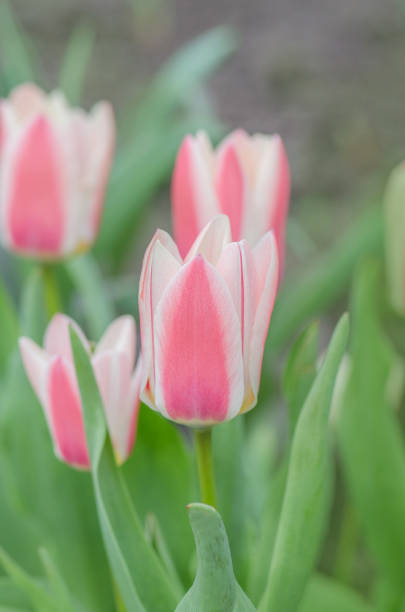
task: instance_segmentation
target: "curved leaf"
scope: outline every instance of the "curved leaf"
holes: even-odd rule
[[[295,612],[317,557],[325,522],[326,513],[329,506],[331,482],[328,429],[329,410],[337,371],[347,342],[349,326],[348,318],[345,314],[338,324],[332,338],[323,364],[306,400],[297,423],[292,446],[286,487],[274,551],[265,592],[259,607],[259,612],[271,612],[276,611]]]

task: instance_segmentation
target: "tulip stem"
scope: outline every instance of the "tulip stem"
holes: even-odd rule
[[[205,429],[195,429],[195,435],[194,433],[200,488],[201,501],[216,508],[217,506],[216,493],[212,453],[212,428]]]
[[[53,264],[43,263],[42,267],[44,286],[44,297],[48,318],[50,319],[58,312],[62,312],[63,309],[55,276],[55,272]]]

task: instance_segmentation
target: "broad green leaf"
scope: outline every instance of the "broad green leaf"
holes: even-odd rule
[[[175,612],[253,612],[255,608],[245,595],[235,579],[230,550],[224,525],[220,516],[213,507],[202,504],[196,503],[189,506],[189,514],[195,540],[198,562],[197,573],[193,585],[178,606]]]
[[[114,317],[114,311],[103,285],[103,280],[98,266],[93,256],[89,253],[85,255],[66,261],[65,268],[82,302],[82,307],[90,334],[93,340],[98,340],[101,336]],[[134,286],[134,295],[136,290]]]
[[[339,415],[338,426],[340,449],[346,476],[358,520],[364,530],[367,544],[382,574],[400,589],[405,587],[405,532],[404,527],[405,505],[405,452],[403,436],[387,392],[390,375],[395,358],[392,348],[381,330],[379,318],[379,298],[382,284],[381,271],[377,263],[371,260],[362,266],[355,278],[352,299],[353,332],[350,352],[352,368]]]
[[[298,610],[298,612],[374,612],[374,610],[361,596],[351,589],[321,574],[316,574],[309,582]]]
[[[43,583],[39,580],[33,578],[26,573],[4,550],[0,548],[0,562],[4,569],[18,587],[27,595],[38,612],[62,612],[57,603]]]
[[[95,40],[95,35],[94,30],[85,23],[79,23],[74,29],[69,40],[63,59],[60,76],[60,87],[68,99],[71,104],[76,105],[80,103],[85,79],[88,71]]]
[[[330,454],[328,431],[328,419],[335,379],[347,342],[349,326],[348,318],[345,314],[338,324],[332,338],[323,364],[312,386],[298,420],[292,444],[286,487],[272,560],[265,592],[259,606],[259,612],[270,612],[276,610],[287,612],[295,612],[318,554],[330,500],[331,487]]]
[[[283,386],[284,393],[287,403],[289,413],[291,434],[293,434],[302,407],[316,375],[316,364],[318,355],[319,337],[319,324],[316,322],[310,325],[299,337],[295,343],[289,355],[284,373]]]
[[[186,447],[183,436],[175,425],[146,406],[142,405],[138,419],[136,443],[131,456],[122,469],[123,475],[141,521],[145,521],[148,514],[152,512],[156,516],[182,582],[187,586],[190,584],[189,563],[193,550],[193,542],[185,506],[193,499],[198,499],[195,486],[194,471],[190,449]]]
[[[19,333],[18,319],[15,308],[4,284],[0,281],[0,319],[2,327],[0,347],[0,376],[4,376],[10,357],[16,346]]]
[[[36,73],[32,59],[33,58],[32,49],[29,49],[29,44],[26,36],[21,30],[16,21],[11,8],[11,4],[6,0],[0,0],[0,55],[8,85],[11,88],[26,81],[35,81]]]
[[[71,332],[72,346],[82,400],[86,435],[91,462],[93,481],[100,522],[106,547],[117,585],[128,610],[150,610],[165,612],[175,607],[176,594],[162,565],[155,552],[147,542],[144,533],[121,474],[116,464],[112,447],[107,435],[103,408],[97,385],[88,355],[79,338],[72,327]]]

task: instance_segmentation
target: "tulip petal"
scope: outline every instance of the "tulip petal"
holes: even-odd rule
[[[69,325],[71,325],[79,336],[87,351],[90,353],[90,347],[88,341],[79,327],[70,317],[61,313],[56,313],[50,322],[45,333],[44,342],[45,351],[50,355],[57,355],[62,357],[68,362],[73,364],[73,357],[70,339]]]
[[[21,122],[33,115],[42,112],[46,104],[46,97],[40,88],[33,83],[25,83],[14,88],[9,97],[9,102],[13,110],[15,117]]]
[[[250,356],[249,360],[250,368],[250,380],[256,399],[259,387],[263,354],[265,342],[276,295],[279,273],[278,253],[276,243],[273,232],[268,232],[258,244],[253,251],[256,269],[256,298],[257,304],[250,345]],[[245,407],[247,409],[255,404]]]
[[[98,344],[93,355],[98,355],[106,351],[112,351],[124,353],[132,371],[132,369],[135,362],[136,340],[136,329],[133,317],[128,315],[124,315],[116,319],[106,330]]]
[[[105,351],[93,357],[92,363],[103,402],[107,423],[113,446],[119,463],[126,459],[127,441],[129,421],[128,415],[124,414],[130,389],[131,381],[132,366],[124,352],[109,351]]]
[[[47,390],[46,385],[47,373],[50,360],[49,355],[33,341],[26,337],[19,338],[19,345],[22,359],[27,376],[43,408],[49,425],[49,415],[47,412]]]
[[[50,123],[44,116],[39,116],[25,130],[17,147],[12,156],[8,156],[4,162],[2,187],[5,191],[7,223],[11,243],[15,249],[27,253],[40,251],[45,255],[59,255],[63,242],[64,220],[64,203],[61,161]]]
[[[238,158],[238,154],[231,139],[222,150],[217,162],[216,189],[218,196],[221,212],[228,216],[230,220],[232,239],[237,242],[241,237],[241,227],[245,196],[246,185],[242,168]]]
[[[218,215],[209,222],[199,234],[190,249],[184,261],[187,262],[197,255],[203,255],[206,260],[211,264],[216,265],[226,244],[231,241],[231,235],[229,218],[224,215]]]
[[[158,240],[154,242],[153,247],[149,255],[149,262],[147,270],[144,275],[142,300],[140,300],[141,333],[142,343],[143,369],[141,385],[143,399],[149,405],[153,405],[153,398],[155,379],[154,365],[155,361],[155,343],[153,321],[154,312],[167,286],[171,280],[178,271],[181,265],[176,257]]]
[[[51,424],[51,429],[54,441],[56,454],[64,461],[76,467],[88,469],[89,463],[79,390],[72,366],[58,356],[54,358],[50,366],[48,376],[48,391],[49,395],[48,406]]]
[[[167,288],[160,302],[155,315],[156,373],[156,404],[159,410],[173,420],[195,425],[219,422],[233,417],[239,411],[243,398],[243,363],[242,359],[240,325],[230,293],[223,279],[201,256],[197,256],[182,268]]]
[[[285,233],[285,227],[288,211],[290,191],[290,173],[288,160],[282,140],[279,136],[275,135],[270,139],[262,156],[257,173],[257,179],[255,195],[255,212],[258,216],[258,221],[263,220],[263,227],[265,231],[273,228],[279,253],[281,267],[283,266]],[[257,234],[254,239],[257,240]]]
[[[172,208],[174,235],[181,254],[184,258],[200,230],[219,210],[217,199],[212,184],[212,172],[207,162],[207,154],[206,147],[202,150],[198,139],[187,136],[183,141],[177,156],[173,174],[171,191],[172,197]]]

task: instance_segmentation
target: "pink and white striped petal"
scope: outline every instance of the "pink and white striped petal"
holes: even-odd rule
[[[245,199],[245,193],[248,188],[242,167],[233,140],[229,139],[224,147],[222,148],[217,160],[216,181],[216,188],[221,212],[229,217],[231,227],[232,239],[237,242],[241,237],[242,221]]]
[[[98,343],[95,350],[94,355],[96,356],[106,351],[110,351],[122,353],[125,355],[131,370],[133,367],[135,362],[136,340],[136,329],[133,317],[128,315],[124,315],[116,319],[107,329]]]
[[[218,215],[210,221],[198,235],[185,258],[185,262],[189,261],[197,255],[201,255],[210,263],[215,266],[217,263],[225,246],[231,242],[231,234],[229,218],[225,215]]]
[[[156,404],[158,409],[172,420],[193,425],[211,424],[232,418],[239,411],[243,398],[243,365],[241,343],[240,325],[230,293],[224,281],[214,268],[198,255],[182,268],[169,285],[159,303],[155,317],[156,383]]]
[[[12,153],[9,153],[3,163],[8,166],[2,169],[3,184],[1,187],[5,201],[6,226],[9,233],[8,240],[14,249],[25,253],[40,252],[45,256],[60,254],[63,245],[64,213],[65,209],[61,160],[50,122],[42,115],[35,118],[22,134],[19,142]]]
[[[72,365],[58,356],[53,359],[48,371],[48,409],[51,426],[51,431],[55,447],[56,454],[64,461],[78,468],[89,469],[90,465],[86,441],[79,390]]]
[[[268,232],[258,244],[253,251],[255,261],[256,273],[256,311],[254,320],[250,345],[250,359],[249,357],[250,369],[249,373],[253,392],[257,399],[260,380],[263,353],[276,294],[279,276],[279,270],[278,253],[276,243],[273,232]]]
[[[143,295],[142,304],[140,299],[141,326],[143,355],[143,368],[141,386],[143,400],[150,405],[153,403],[152,397],[154,393],[155,377],[155,345],[154,322],[155,311],[160,300],[168,284],[179,270],[181,266],[176,256],[161,243],[160,240],[154,242],[149,258],[148,269],[144,275]]]
[[[205,149],[201,147],[199,141],[191,136],[186,136],[177,155],[172,181],[172,207],[174,234],[180,253],[184,257],[189,250],[200,230],[213,216],[219,212],[218,203],[212,182],[212,172],[207,161],[207,155]]]
[[[74,364],[73,356],[70,339],[70,334],[69,327],[72,326],[81,339],[83,345],[90,355],[90,347],[89,342],[76,322],[66,315],[61,313],[56,313],[50,322],[45,333],[44,342],[44,348],[48,355],[59,355],[68,362]]]
[[[34,342],[30,338],[24,337],[19,338],[19,346],[24,367],[29,380],[43,408],[49,426],[49,415],[47,412],[47,374],[50,362],[50,358],[48,354]]]

